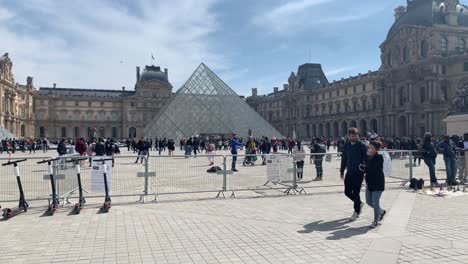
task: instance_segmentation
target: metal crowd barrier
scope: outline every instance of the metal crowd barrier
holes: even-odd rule
[[[207,193],[211,192],[224,197],[226,192],[235,197],[235,192],[246,191],[281,190],[285,193],[305,193],[308,189],[338,187],[343,186],[338,176],[342,157],[336,153],[315,154],[296,152],[292,155],[284,154],[223,155],[159,156],[114,156],[114,166],[110,168],[110,191],[112,197],[131,196],[140,197],[141,202],[153,195],[157,201],[158,195],[192,193]],[[413,178],[422,178],[429,183],[429,171],[423,160],[419,166],[418,151],[382,150],[388,168],[384,167],[387,182],[405,184]],[[44,200],[50,198],[50,182],[43,179],[47,171],[47,164],[39,165],[35,162],[52,157],[33,157],[19,166],[25,194],[27,200]],[[57,183],[58,197],[66,200],[77,197],[77,185],[76,168],[73,162],[57,161],[54,165],[54,172]],[[16,201],[18,197],[17,183],[12,168],[0,166],[0,201]],[[81,175],[86,198],[103,197],[105,191],[93,189],[93,184],[99,176],[93,176],[89,161],[84,159],[81,166],[82,170]],[[457,169],[459,179],[466,178],[466,170],[468,163],[468,155],[458,157]],[[445,181],[445,165],[442,155],[438,155],[436,163],[436,171],[439,182]],[[218,171],[210,172],[209,157],[214,158],[214,166],[218,167]],[[318,172],[317,167],[323,171],[322,177],[323,181],[314,182]],[[232,172],[233,157],[238,158],[234,166],[239,172]],[[79,156],[65,156],[64,160],[83,158]],[[0,162],[8,162],[7,158],[0,158]]]

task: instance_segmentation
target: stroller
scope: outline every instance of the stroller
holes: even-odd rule
[[[244,167],[248,165],[251,166],[255,166],[255,162],[257,161],[257,156],[245,156],[244,162],[241,164],[245,166]],[[258,153],[254,150],[249,149],[251,148],[246,148],[245,151],[245,155],[253,155]]]
[[[245,152],[246,156],[243,162],[243,165],[244,167],[248,165],[250,166],[254,166],[256,161],[257,161],[257,156],[252,156],[256,154],[256,149],[255,142],[253,141],[249,141],[246,148]]]

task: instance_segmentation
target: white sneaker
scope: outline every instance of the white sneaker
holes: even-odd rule
[[[370,228],[376,228],[379,224],[377,222],[373,222],[369,227]]]
[[[359,217],[359,213],[358,215],[355,211],[350,218],[349,221],[356,221]]]

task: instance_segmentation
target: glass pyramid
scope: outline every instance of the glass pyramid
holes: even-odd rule
[[[146,138],[170,138],[177,140],[184,137],[201,136],[214,136],[229,135],[235,133],[242,137],[248,137],[250,129],[254,137],[268,136],[269,137],[281,137],[281,134],[266,121],[213,72],[204,64],[202,63],[195,71],[182,87],[178,90],[172,100],[155,115],[152,121],[146,125],[144,132]]]
[[[0,126],[0,140],[6,139],[10,139],[17,138],[15,135],[5,128]]]

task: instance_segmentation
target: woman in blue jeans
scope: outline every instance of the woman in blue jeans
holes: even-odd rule
[[[378,226],[380,221],[382,221],[386,211],[380,208],[380,199],[383,192],[385,188],[385,181],[383,169],[383,162],[384,164],[383,156],[377,153],[381,147],[381,142],[374,141],[369,143],[368,150],[368,158],[366,167],[365,171],[366,191],[366,203],[374,209],[374,218],[373,222],[369,228],[374,228]]]

